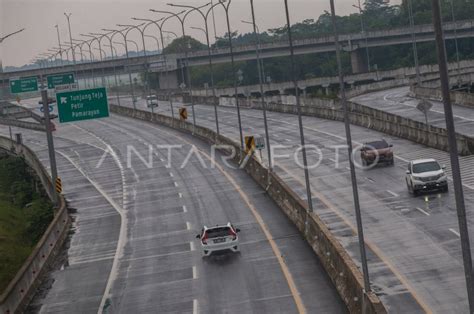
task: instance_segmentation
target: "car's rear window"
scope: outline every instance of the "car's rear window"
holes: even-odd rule
[[[440,165],[436,162],[426,162],[424,163],[414,164],[413,167],[413,172],[416,173],[421,173],[433,171],[437,171],[441,169]]]
[[[378,149],[376,150],[381,149],[388,148],[389,146],[387,142],[385,141],[376,141],[372,142],[365,144],[366,149],[371,150]]]
[[[228,236],[230,232],[230,228],[228,227],[220,227],[218,228],[208,229],[206,232],[208,238],[212,238]]]

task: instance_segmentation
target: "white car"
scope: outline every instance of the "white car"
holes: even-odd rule
[[[442,166],[434,159],[423,159],[411,161],[408,165],[408,169],[406,172],[406,182],[408,190],[415,195],[422,191],[427,191],[440,190],[444,192],[448,192],[448,181],[447,176],[444,170],[446,166]]]
[[[156,95],[150,95],[146,97],[147,107],[149,108],[154,107],[158,107],[158,99]]]
[[[230,251],[235,253],[240,251],[239,244],[239,238],[237,233],[239,233],[241,229],[235,228],[230,222],[225,225],[218,225],[211,227],[204,226],[200,234],[197,235],[196,238],[200,239],[201,245],[203,252],[203,256],[209,256],[213,253]]]

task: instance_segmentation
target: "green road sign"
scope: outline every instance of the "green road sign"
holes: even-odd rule
[[[38,81],[36,77],[29,77],[27,78],[20,78],[10,79],[10,89],[12,94],[20,93],[38,91]]]
[[[107,96],[105,88],[97,88],[95,89],[81,90],[58,93],[56,95],[57,104],[59,113],[59,119],[60,123],[109,117],[109,112]]]
[[[64,74],[59,74],[48,76],[47,77],[48,89],[53,89],[57,85],[61,85],[72,84],[75,82],[74,75],[73,73],[62,73]]]

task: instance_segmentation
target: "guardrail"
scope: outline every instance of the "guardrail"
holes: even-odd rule
[[[33,296],[35,291],[39,284],[39,279],[59,251],[68,233],[70,222],[65,199],[60,195],[58,207],[53,220],[29,256],[6,289],[0,296],[0,313],[5,314],[11,314],[23,311]],[[0,148],[10,153],[18,156],[24,158],[26,162],[37,174],[44,188],[50,199],[54,202],[56,193],[52,180],[49,174],[37,157],[28,147],[14,142],[7,138],[0,136]]]
[[[270,173],[256,158],[250,158],[244,169],[268,194],[299,230],[319,258],[335,287],[351,313],[364,313],[368,314],[377,313],[388,313],[377,295],[373,292],[365,293],[363,287],[363,277],[355,263],[334,236],[316,214],[309,213],[307,206],[291,188],[275,173]],[[178,120],[168,116],[119,106],[110,105],[111,112],[121,115],[168,126],[194,135],[212,143],[232,146],[237,153],[234,159],[238,164],[243,155],[239,144],[207,128],[199,126],[194,126],[190,123]]]

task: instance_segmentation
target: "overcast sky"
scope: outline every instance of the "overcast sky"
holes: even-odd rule
[[[167,2],[187,4],[197,6],[211,0],[61,0],[0,0],[0,36],[13,32],[23,27],[27,29],[22,33],[7,39],[0,46],[0,58],[3,62],[3,66],[19,66],[27,63],[39,54],[45,52],[49,48],[57,46],[57,37],[54,25],[58,23],[62,43],[69,40],[67,22],[64,12],[72,13],[71,20],[72,34],[73,38],[82,39],[80,33],[101,32],[101,28],[117,28],[116,23],[129,24],[135,23],[130,17],[153,18],[158,20],[162,15],[148,11],[151,9],[179,11],[166,5]],[[257,23],[262,30],[285,25],[284,0],[254,0]],[[329,10],[329,0],[289,0],[292,23],[306,19],[317,19],[325,10]],[[251,26],[240,23],[242,19],[251,20],[250,0],[233,0],[230,12],[232,29],[243,33],[251,31]],[[188,34],[203,41],[205,37],[198,31],[189,29],[189,26],[202,27],[204,22],[198,14],[192,13],[186,23]],[[336,10],[339,15],[347,14],[356,10],[352,5],[358,0],[336,0]],[[222,36],[225,32],[226,28],[224,11],[220,8],[215,11],[216,15],[217,35]],[[181,34],[180,25],[172,19],[166,23],[165,29]],[[146,43],[148,51],[156,49],[156,41],[148,37]],[[138,33],[134,31],[130,33],[130,39],[135,40],[140,44],[141,40]],[[146,32],[151,35],[157,35],[155,27],[150,26]],[[210,28],[212,37],[213,28],[211,21]]]

